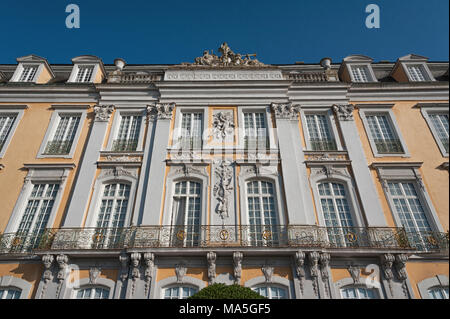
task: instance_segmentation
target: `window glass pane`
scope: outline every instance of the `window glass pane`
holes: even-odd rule
[[[356,66],[351,66],[351,69],[354,81],[357,82],[368,82],[370,81],[369,70],[367,66],[361,65],[360,66],[354,65]]]
[[[425,76],[425,71],[422,65],[409,65],[408,64],[407,69],[410,75],[412,81],[426,81],[427,79]]]
[[[0,112],[0,151],[2,150],[8,136],[10,132],[15,121],[17,115],[15,114],[1,114]]]

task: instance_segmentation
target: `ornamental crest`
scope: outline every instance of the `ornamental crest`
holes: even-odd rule
[[[225,41],[218,50],[222,54],[219,56],[207,50],[203,51],[203,56],[195,58],[194,63],[186,63],[183,65],[194,66],[200,66],[223,67],[259,67],[265,65],[259,61],[255,58],[257,54],[241,54],[233,52]]]

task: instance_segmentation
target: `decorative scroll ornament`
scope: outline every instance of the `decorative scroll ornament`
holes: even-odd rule
[[[123,282],[128,279],[128,263],[130,259],[128,255],[126,254],[122,254],[119,256],[119,260],[121,264],[121,268],[120,277],[121,281]]]
[[[183,279],[187,271],[187,267],[182,263],[177,265],[175,270],[177,279],[177,283],[182,283],[183,281]]]
[[[264,64],[260,62],[255,58],[256,54],[246,54],[242,55],[238,53],[234,53],[230,48],[225,41],[218,50],[221,54],[221,56],[218,56],[206,50],[203,52],[203,56],[195,58],[195,59],[193,64],[187,63],[183,65],[193,66],[191,65],[198,66],[221,67],[257,67],[264,66]]]
[[[42,299],[44,296],[49,282],[53,280],[53,274],[51,269],[54,259],[53,255],[48,254],[41,257],[44,265],[45,270],[43,274],[43,280],[44,284],[41,293],[40,298]]]
[[[240,284],[241,279],[242,267],[243,253],[241,252],[234,252],[233,255],[234,276],[235,280],[235,284]]]
[[[101,269],[97,267],[91,267],[89,270],[89,283],[95,285],[97,281],[99,275],[101,271]]]
[[[273,103],[271,104],[271,108],[274,112],[277,119],[285,119],[294,120],[298,119],[298,114],[300,109],[299,105],[294,105],[290,102],[291,103]]]
[[[145,272],[144,271],[145,285],[145,295],[147,295],[149,291],[150,287],[151,280],[153,275],[154,263],[154,254],[152,253],[144,253]]]
[[[216,183],[213,189],[213,193],[218,203],[215,210],[218,215],[223,219],[229,217],[229,211],[228,213],[229,203],[229,198],[230,194],[233,189],[232,181],[233,175],[233,171],[231,166],[231,162],[227,160],[221,161],[215,161],[216,166],[215,170],[215,174],[217,179]]]
[[[297,275],[300,281],[300,289],[303,295],[304,291],[305,269],[304,270],[305,253],[301,251],[297,251],[295,254],[295,258],[296,270]]]
[[[402,281],[404,281],[407,279],[406,264],[408,257],[406,254],[399,254],[395,256],[395,267],[397,271],[399,279]]]
[[[136,286],[136,282],[137,280],[140,276],[139,263],[140,263],[141,255],[140,253],[132,253],[131,256],[131,264],[132,268],[131,272],[132,282],[131,291],[131,295],[133,295],[135,291]]]
[[[328,296],[329,296],[330,287],[329,286],[329,270],[330,254],[328,253],[322,253],[320,256],[320,268],[322,281],[324,282],[326,288],[325,291]]]
[[[398,276],[402,283],[402,286],[403,292],[406,298],[408,298],[409,294],[406,282],[407,278],[406,263],[409,257],[405,254],[399,254],[395,256],[395,267],[397,271]]]
[[[310,252],[309,255],[309,267],[313,285],[314,292],[318,297],[319,291],[318,282],[319,270],[318,263],[320,256],[321,255],[317,252]]]
[[[234,132],[235,125],[233,120],[233,116],[231,112],[220,112],[213,115],[213,124],[212,122],[213,130],[213,134],[216,139],[221,140],[225,140],[227,136],[232,135]]]
[[[274,271],[274,267],[266,265],[264,265],[261,269],[265,277],[266,283],[271,283]]]
[[[209,284],[213,284],[215,283],[216,273],[216,261],[217,257],[216,253],[212,252],[208,252],[207,254],[208,268],[208,274]]]
[[[392,269],[395,259],[394,255],[390,254],[384,254],[382,257],[381,263],[383,271],[384,276],[388,282],[389,289],[391,294],[392,297],[393,295],[393,291],[392,284],[391,282],[394,276],[393,273]]]
[[[354,284],[359,284],[360,282],[360,278],[361,270],[360,268],[356,266],[350,265],[347,269],[349,272],[353,280]]]
[[[175,108],[176,104],[172,102],[173,103],[156,103],[153,105],[149,105],[147,108],[147,113],[149,114],[149,118],[151,119],[155,119],[156,117],[161,120],[162,119],[166,119],[171,120],[173,116],[173,109]]]
[[[334,106],[333,104],[333,109],[336,114],[337,115],[339,120],[346,121],[352,121],[353,119],[353,115],[354,105],[350,104],[342,105],[335,104]]]
[[[62,287],[62,285],[66,277],[67,273],[68,260],[68,256],[63,254],[61,254],[56,257],[56,259],[59,269],[57,276],[57,278],[59,283],[57,287],[56,294],[57,298],[58,297]]]
[[[95,120],[95,121],[100,122],[108,122],[112,113],[114,109],[114,105],[96,105],[98,106],[94,106]]]

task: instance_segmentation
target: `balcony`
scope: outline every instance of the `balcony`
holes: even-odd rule
[[[45,155],[65,155],[70,153],[70,150],[72,146],[72,141],[70,140],[65,140],[61,141],[49,141],[44,152]]]
[[[121,152],[126,152],[135,151],[137,148],[138,141],[133,139],[134,140],[121,139],[113,140],[112,151]]]
[[[249,225],[217,226],[183,225],[185,226],[146,226],[122,228],[75,228],[47,229],[39,235],[7,234],[0,234],[0,254],[14,254],[40,252],[38,251],[91,250],[103,251],[109,250],[160,248],[177,248],[181,249],[194,248],[274,248],[352,250],[359,249],[388,251],[393,250],[404,250],[422,252],[448,252],[449,233],[428,232],[424,233],[408,233],[402,228],[344,228],[294,225],[284,226]]]

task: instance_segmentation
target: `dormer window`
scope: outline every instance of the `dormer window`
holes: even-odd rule
[[[23,70],[18,81],[19,82],[33,82],[34,79],[38,69],[38,65],[24,65],[23,68]]]
[[[91,82],[93,73],[94,71],[94,65],[79,65],[78,68],[77,76],[76,77],[75,82],[82,83]]]
[[[74,66],[71,74],[68,80],[69,83],[101,83],[106,76],[106,72],[103,64],[101,60],[97,57],[89,55],[81,56],[72,59]]]
[[[369,57],[361,55],[352,55],[343,59],[343,62],[339,71],[339,75],[344,82],[365,83],[373,82],[377,82],[376,77],[372,69],[371,64],[374,61]]]
[[[18,65],[13,75],[10,80],[10,82],[32,83],[39,84],[45,84],[56,78],[51,68],[46,59],[35,55],[29,55],[23,57],[17,58]]]
[[[391,76],[398,82],[418,82],[435,81],[435,80],[427,65],[428,58],[412,54],[399,58],[391,72]]]
[[[407,65],[406,67],[408,71],[411,81],[427,81],[426,73],[424,69],[423,65],[418,64],[415,64],[411,65]]]
[[[372,80],[368,67],[369,66],[363,65],[354,65],[350,67],[352,72],[353,82],[371,82]]]

